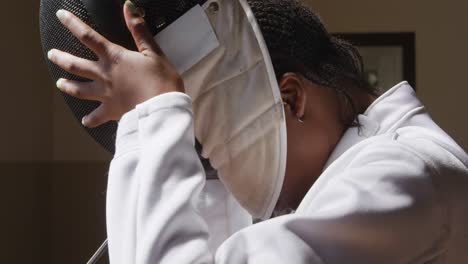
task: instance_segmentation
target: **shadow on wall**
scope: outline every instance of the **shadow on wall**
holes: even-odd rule
[[[82,162],[77,159],[63,162],[54,161],[54,141],[56,141],[54,125],[55,110],[60,115],[66,115],[67,124],[75,122],[66,108],[56,108],[54,101],[57,92],[45,66],[40,44],[38,16],[40,1],[6,1],[3,6],[6,11],[0,18],[3,35],[0,45],[2,54],[2,61],[0,68],[2,83],[0,111],[2,115],[2,129],[0,129],[0,174],[2,181],[0,185],[0,207],[2,211],[0,221],[0,263],[42,263],[46,264],[63,263],[85,263],[99,245],[105,238],[105,194],[107,178],[108,161],[96,161]],[[92,139],[76,140],[75,134],[60,130],[63,140],[55,143],[73,154],[75,145],[92,145]],[[90,146],[86,154],[95,151],[95,146]]]
[[[0,187],[0,206],[3,212],[0,228],[2,235],[0,242],[0,258],[3,263],[16,263],[20,264],[41,263],[47,264],[62,263],[80,264],[85,263],[99,246],[106,239],[105,218],[105,194],[107,178],[108,164],[104,163],[25,163],[8,163],[2,162],[0,166],[0,173],[2,180]]]

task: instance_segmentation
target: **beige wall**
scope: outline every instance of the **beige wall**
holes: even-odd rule
[[[396,0],[388,1],[363,0],[355,1],[306,0],[309,5],[321,16],[329,30],[333,32],[393,32],[412,31],[416,32],[416,67],[417,90],[420,97],[425,104],[435,120],[458,142],[467,150],[468,146],[468,31],[468,1],[464,0],[432,1],[419,0],[415,1]]]

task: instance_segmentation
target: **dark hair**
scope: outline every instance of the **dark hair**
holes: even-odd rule
[[[255,15],[262,32],[271,56],[277,79],[281,79],[284,74],[288,72],[299,73],[309,80],[319,85],[335,89],[342,96],[353,112],[354,117],[359,114],[350,94],[350,89],[360,89],[372,95],[376,95],[377,91],[369,85],[364,75],[362,59],[357,49],[349,43],[330,34],[326,29],[320,18],[297,0],[248,0]],[[353,122],[346,125],[357,125]]]

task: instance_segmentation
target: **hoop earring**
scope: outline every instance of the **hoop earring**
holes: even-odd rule
[[[302,118],[298,117],[298,119],[299,123],[304,124],[304,120]]]

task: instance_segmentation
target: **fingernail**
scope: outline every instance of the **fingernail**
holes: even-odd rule
[[[82,125],[86,127],[86,123],[87,119],[86,121],[86,116],[82,118]]]
[[[125,4],[128,8],[132,15],[140,17],[144,17],[145,15],[144,9],[137,7],[132,1],[128,0],[126,0]]]
[[[56,15],[59,20],[62,21],[66,18],[68,14],[65,10],[61,9],[57,11]]]
[[[61,89],[63,84],[64,80],[65,79],[61,78],[57,80],[56,85],[58,89]]]
[[[47,52],[47,58],[50,60],[52,60],[53,52],[52,50],[49,50],[49,52]]]
[[[134,15],[139,15],[138,9],[137,8],[132,1],[128,0],[125,3],[125,4],[128,8],[130,12]]]

